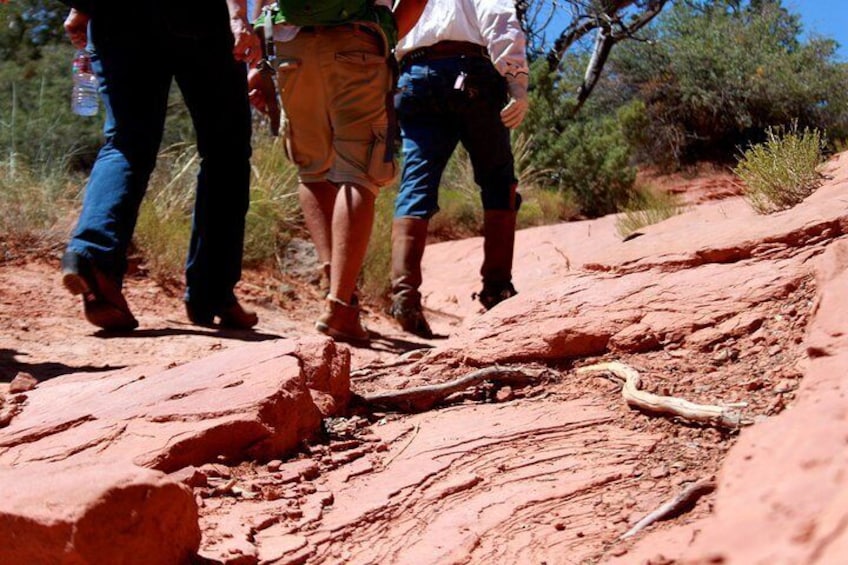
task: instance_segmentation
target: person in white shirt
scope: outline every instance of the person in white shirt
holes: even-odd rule
[[[402,138],[403,167],[399,192],[396,199],[392,232],[392,315],[405,331],[430,339],[433,334],[424,316],[419,288],[422,282],[421,263],[426,243],[428,221],[438,210],[438,189],[443,171],[457,144],[461,142],[469,154],[476,182],[480,187],[484,213],[484,257],[481,270],[482,288],[476,295],[486,310],[516,294],[511,275],[516,217],[521,200],[517,188],[509,130],[520,125],[528,109],[528,66],[525,52],[526,38],[517,18],[512,0],[429,0],[418,22],[395,48],[400,70],[395,106]]]

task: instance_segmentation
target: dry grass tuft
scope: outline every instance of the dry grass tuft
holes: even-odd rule
[[[744,182],[744,193],[747,200],[758,213],[765,214],[785,210],[798,204],[818,188],[821,177],[816,168],[822,161],[825,142],[821,133],[817,129],[798,131],[796,122],[790,127],[767,128],[767,138],[764,143],[752,146],[744,152],[734,171]]]

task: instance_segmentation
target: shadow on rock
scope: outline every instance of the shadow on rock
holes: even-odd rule
[[[431,344],[407,340],[399,337],[384,335],[370,329],[371,341],[369,348],[378,351],[400,354],[413,350],[434,348]],[[446,339],[448,336],[437,335],[433,339]]]
[[[87,365],[81,366],[74,366],[56,362],[28,363],[15,359],[28,354],[12,349],[0,349],[0,382],[11,382],[19,372],[29,373],[40,382],[68,374],[79,373],[94,373],[111,371],[124,368],[124,366],[112,366],[108,365],[100,366]]]
[[[122,332],[100,330],[91,335],[102,339],[124,338],[151,338],[177,336],[181,335],[188,336],[203,336],[252,342],[258,342],[281,339],[287,337],[278,334],[264,333],[251,330],[243,330],[224,328],[215,328],[199,329],[194,328],[157,328],[145,329]]]

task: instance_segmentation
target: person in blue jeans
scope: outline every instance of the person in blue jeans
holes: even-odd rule
[[[162,138],[171,83],[176,80],[190,113],[196,133],[200,163],[186,271],[185,305],[189,320],[198,325],[215,325],[246,329],[257,324],[257,316],[241,307],[233,291],[241,276],[245,218],[249,203],[251,117],[247,91],[245,63],[254,63],[262,56],[259,42],[247,20],[245,0],[154,0],[142,2],[116,2],[109,0],[74,0],[64,26],[74,46],[89,48],[106,112],[105,143],[99,152],[86,187],[80,216],[62,259],[63,285],[73,294],[82,295],[86,320],[105,330],[126,331],[139,326],[122,293],[122,283],[127,267],[127,253]]]
[[[462,143],[469,155],[484,207],[484,256],[481,270],[482,288],[476,295],[486,310],[517,293],[511,281],[516,216],[521,200],[517,188],[509,130],[519,126],[527,111],[528,68],[525,52],[526,39],[517,18],[513,0],[429,0],[418,22],[399,43],[396,52],[400,70],[395,106],[401,133],[403,164],[400,188],[396,198],[392,234],[392,303],[390,312],[405,331],[430,339],[433,334],[423,313],[419,288],[422,282],[421,263],[426,243],[428,221],[438,210],[438,189],[443,171],[458,143]]]

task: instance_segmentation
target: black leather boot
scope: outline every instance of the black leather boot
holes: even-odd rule
[[[485,210],[484,215],[484,258],[481,272],[483,288],[476,296],[487,311],[499,303],[518,294],[512,284],[512,268],[517,210]]]

